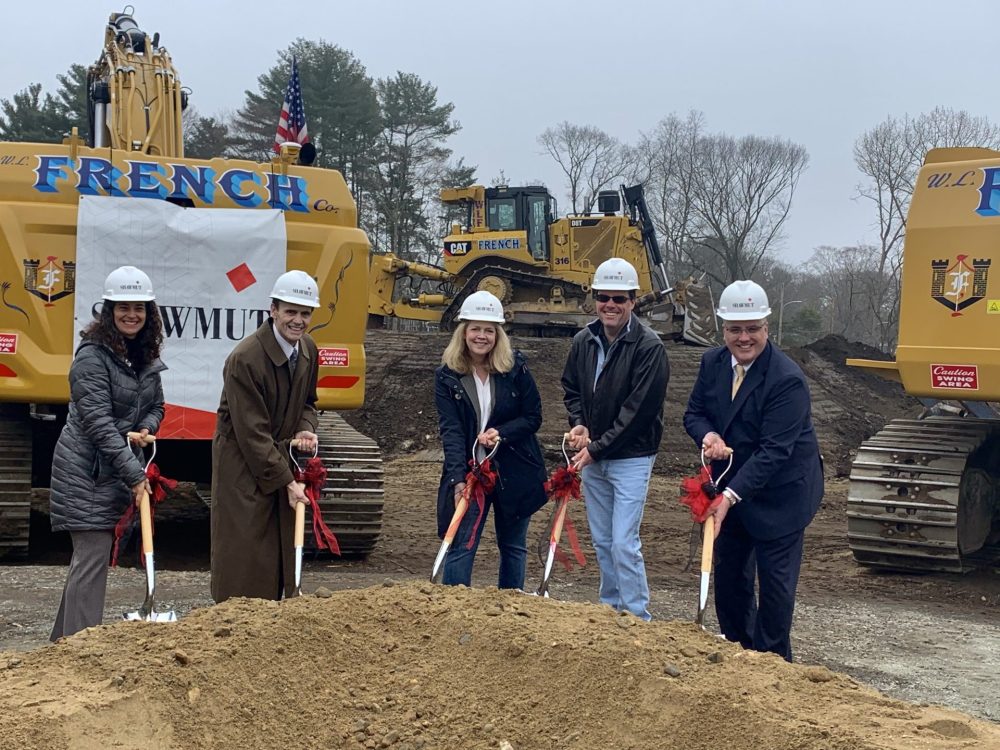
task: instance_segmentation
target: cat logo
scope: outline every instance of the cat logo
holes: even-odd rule
[[[455,241],[453,242],[446,242],[444,246],[444,251],[446,255],[455,256],[459,256],[467,254],[470,248],[470,242],[466,241]]]
[[[28,259],[23,261],[25,272],[25,279],[24,286],[27,291],[43,300],[46,307],[51,307],[55,301],[71,294],[75,291],[75,262],[66,261],[60,264],[56,256],[48,256],[44,264],[36,259]]]

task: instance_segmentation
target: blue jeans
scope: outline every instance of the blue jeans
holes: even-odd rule
[[[648,611],[649,593],[639,534],[649,480],[655,456],[600,461],[586,466],[582,472],[583,491],[592,540],[600,570],[599,600],[619,610],[627,611],[645,620],[652,619]]]
[[[523,589],[527,556],[527,533],[531,516],[518,520],[503,518],[494,513],[494,524],[499,555],[498,589]],[[479,524],[472,547],[468,549],[468,541],[474,524],[479,514],[478,508],[473,502],[466,512],[444,561],[442,583],[446,585],[470,585],[474,560],[492,502],[487,498],[483,513],[483,521]]]

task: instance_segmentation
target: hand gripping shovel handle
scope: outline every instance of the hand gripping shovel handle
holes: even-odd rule
[[[713,515],[709,515],[703,525],[703,545],[702,549],[699,605],[695,623],[704,628],[704,616],[707,605],[709,588],[709,584],[712,567],[713,553],[715,537],[715,520]]]

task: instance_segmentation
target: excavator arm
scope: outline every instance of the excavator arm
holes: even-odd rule
[[[182,90],[179,78],[167,51],[159,45],[159,33],[151,37],[141,30],[129,13],[112,13],[106,26],[104,47],[99,58],[88,70],[88,105],[91,129],[91,147],[104,147],[163,157],[183,157],[182,111],[187,107],[187,93]]]

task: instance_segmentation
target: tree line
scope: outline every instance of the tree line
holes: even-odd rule
[[[701,112],[668,115],[629,144],[593,126],[563,122],[547,128],[538,136],[539,156],[551,158],[562,172],[571,213],[593,211],[599,192],[626,183],[642,182],[671,278],[699,277],[718,290],[736,278],[754,278],[771,291],[785,343],[800,344],[832,332],[890,352],[896,342],[903,240],[909,202],[924,154],[932,147],[970,145],[1000,148],[1000,127],[966,112],[939,108],[917,116],[890,117],[856,138],[853,157],[860,176],[856,197],[870,206],[878,239],[874,244],[845,247],[818,246],[805,263],[794,266],[781,259],[779,248],[798,184],[810,161],[806,148],[785,138],[711,132]],[[185,153],[193,158],[228,157],[264,161],[271,158],[275,131],[293,56],[298,62],[310,139],[317,148],[317,165],[341,171],[358,205],[360,222],[376,250],[433,263],[440,261],[442,239],[457,216],[454,208],[439,203],[441,187],[462,187],[477,183],[476,167],[455,156],[447,141],[461,129],[453,103],[440,101],[435,85],[410,72],[375,80],[352,53],[334,44],[298,39],[279,53],[275,63],[257,77],[257,89],[245,91],[243,104],[236,112],[204,115],[191,106],[184,114]],[[88,132],[86,66],[75,64],[60,76],[54,93],[44,93],[38,82],[0,102],[0,140],[57,142],[75,125],[84,136]],[[507,182],[502,172],[491,184]]]

